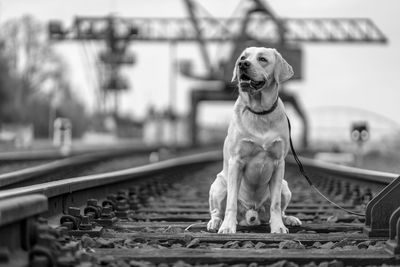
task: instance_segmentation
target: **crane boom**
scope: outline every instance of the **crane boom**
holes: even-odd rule
[[[173,41],[186,42],[199,42],[198,31],[202,32],[202,40],[209,42],[229,42],[237,39],[244,18],[197,18],[197,30],[193,25],[193,21],[188,18],[138,18],[112,17],[117,36],[133,41],[140,41],[169,42]],[[337,43],[387,43],[387,38],[371,20],[367,18],[286,18],[280,19],[281,25],[285,28],[284,37],[286,42]],[[65,29],[59,21],[50,21],[49,26],[50,38],[54,40],[102,40],[106,38],[109,16],[102,17],[76,17],[72,26]],[[246,30],[246,35],[257,40],[269,43],[278,43],[280,39],[277,23],[272,18],[257,17],[250,19],[249,26]]]
[[[202,31],[198,22],[198,18],[196,16],[194,3],[190,0],[184,0],[185,5],[194,29],[196,33],[197,41],[199,44],[200,51],[206,67],[208,69],[212,69],[213,65],[212,67],[211,61],[206,47],[206,42],[203,38],[203,36]]]

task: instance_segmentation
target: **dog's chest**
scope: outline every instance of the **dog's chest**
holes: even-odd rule
[[[271,176],[275,164],[278,159],[282,158],[283,154],[283,143],[281,139],[277,139],[272,142],[266,143],[262,145],[252,140],[244,139],[239,142],[239,155],[242,161],[245,164],[244,169],[244,175],[247,182],[251,184],[258,185],[262,184],[263,182],[267,183],[268,181],[263,179]]]
[[[284,125],[281,121],[277,121],[274,119],[270,119],[270,120],[258,118],[254,119],[253,115],[245,113],[242,117],[238,118],[239,122],[237,123],[239,131],[249,140],[250,140],[255,144],[264,148],[264,150],[268,149],[268,148],[273,141],[279,138],[282,138],[282,133],[285,133]]]
[[[241,159],[247,159],[249,160],[254,158],[258,160],[265,159],[265,158],[280,159],[283,155],[284,148],[283,146],[283,142],[281,138],[277,137],[273,141],[263,142],[258,142],[252,139],[244,138],[239,141],[238,148],[238,153]]]

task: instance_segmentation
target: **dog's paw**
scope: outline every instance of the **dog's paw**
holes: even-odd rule
[[[218,230],[221,224],[222,220],[219,218],[213,218],[208,222],[207,226],[207,230],[209,231],[213,231],[214,232]]]
[[[283,224],[272,224],[272,222],[270,226],[271,228],[271,233],[289,233],[288,227],[287,229]]]
[[[293,226],[297,226],[302,225],[301,221],[296,217],[292,216],[283,216],[282,218],[285,225]]]
[[[219,229],[218,233],[226,234],[231,233],[236,233],[236,222],[233,220],[224,220],[220,228]]]

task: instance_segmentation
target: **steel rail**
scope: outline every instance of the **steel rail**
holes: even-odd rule
[[[90,189],[92,187],[96,187],[108,185],[113,183],[122,182],[130,179],[134,179],[158,173],[172,169],[195,164],[203,164],[209,162],[215,162],[223,160],[221,151],[210,151],[171,159],[138,167],[131,168],[123,170],[105,173],[65,179],[63,180],[44,183],[7,190],[0,191],[0,200],[6,198],[30,194],[40,193],[45,195],[50,198],[68,193],[72,193],[78,190]],[[311,174],[323,175],[330,175],[339,179],[353,179],[362,182],[370,182],[381,185],[387,185],[400,176],[397,174],[361,169],[328,163],[304,157],[300,157],[306,171]],[[286,160],[287,166],[296,167],[293,158],[289,156]]]
[[[86,164],[95,163],[102,160],[108,160],[117,157],[122,157],[131,155],[134,156],[141,156],[158,151],[162,148],[169,149],[179,153],[187,153],[188,151],[192,151],[197,148],[185,146],[152,146],[146,145],[144,146],[128,146],[105,149],[101,150],[97,149],[97,151],[81,155],[70,157],[31,167],[29,167],[16,171],[0,174],[0,189],[9,189],[28,185],[28,183],[34,184],[36,179],[43,178],[43,175],[48,175],[55,172],[76,167],[82,166]],[[204,149],[197,149],[197,151],[204,151]]]
[[[28,186],[8,190],[0,191],[0,200],[31,194],[42,194],[51,199],[66,194],[72,194],[79,191],[85,190],[89,190],[96,187],[103,187],[124,182],[128,182],[133,180],[151,175],[155,175],[172,169],[177,169],[190,166],[220,161],[222,159],[222,155],[221,151],[210,151],[187,156],[179,157],[138,167],[131,168],[123,170],[105,173],[72,178]]]
[[[93,163],[97,161],[104,160],[110,158],[123,156],[131,154],[138,155],[149,153],[155,151],[160,147],[153,146],[135,147],[133,146],[124,148],[110,149],[86,153],[88,154],[79,155],[57,160],[48,163],[42,164],[36,166],[25,168],[21,170],[0,174],[0,189],[6,187],[17,184],[22,182],[34,180],[34,179],[43,175],[68,168],[80,166],[86,164]]]
[[[313,174],[322,175],[329,175],[341,179],[345,178],[346,179],[357,180],[361,182],[371,182],[380,185],[387,185],[399,177],[399,174],[370,170],[358,168],[335,164],[309,158],[303,157],[299,157],[307,173],[311,174],[312,179]],[[285,163],[295,167],[298,166],[292,156],[288,156]]]
[[[84,205],[89,195],[94,198],[102,199],[109,193],[123,188],[127,188],[141,182],[145,182],[149,179],[164,177],[173,174],[179,173],[181,174],[191,168],[191,172],[197,166],[203,166],[204,164],[222,161],[222,155],[221,151],[209,151],[170,159],[137,167],[105,173],[83,176],[38,184],[0,191],[0,200],[21,196],[33,194],[44,194],[49,200],[49,210],[46,216],[52,216],[66,212],[68,206],[79,206]],[[356,168],[341,166],[305,158],[301,159],[306,170],[311,176],[316,175],[320,177],[328,176],[337,179],[352,179],[358,182],[365,182],[382,185],[386,185],[391,181],[393,181],[399,176],[395,174],[365,170]],[[286,162],[288,167],[296,167],[293,159],[289,156]]]
[[[69,154],[68,155],[64,154],[59,150],[47,149],[49,150],[22,151],[2,152],[0,154],[0,163],[5,163],[21,161],[25,161],[48,160],[53,160],[67,157],[71,155],[76,155],[84,153],[82,152],[77,152],[73,151]]]
[[[115,143],[117,144],[103,145],[77,146],[73,145],[72,150],[68,153],[64,153],[58,148],[32,150],[16,151],[12,151],[0,152],[0,163],[16,162],[21,161],[51,160],[66,158],[71,156],[75,156],[95,152],[104,151],[106,150],[111,151],[123,149],[129,149],[144,150],[150,147],[147,145],[137,144]]]
[[[108,194],[117,190],[125,189],[129,186],[144,185],[157,179],[165,179],[168,184],[170,177],[175,180],[174,176],[182,176],[197,170],[210,163],[222,162],[222,152],[218,150],[188,155],[162,161],[138,167],[106,173],[72,178],[13,189],[0,191],[0,210],[13,211],[7,220],[0,224],[8,225],[8,228],[0,227],[3,233],[13,230],[15,233],[15,229],[12,225],[14,218],[16,222],[30,218],[34,214],[42,212],[49,206],[45,215],[51,221],[59,219],[59,215],[65,214],[69,207],[77,209],[87,203],[88,198],[103,198]],[[396,174],[372,171],[340,166],[311,159],[301,158],[304,166],[309,173],[341,179],[351,179],[378,184],[386,184],[398,178]],[[298,253],[294,250],[287,251],[283,251],[277,256],[276,260],[289,256],[294,260],[304,260],[304,252]],[[369,260],[376,260],[384,258],[388,262],[394,259],[393,253],[389,253],[380,247],[379,253],[371,254]],[[160,250],[153,250],[147,254],[146,250],[135,250],[135,258],[140,259],[154,256],[155,252]],[[344,254],[333,255],[345,261],[350,261],[359,256],[352,251]],[[196,249],[195,257],[205,260],[221,254],[216,251],[203,257],[202,249]],[[25,208],[18,210],[18,203],[22,203],[26,206],[33,195],[37,204],[31,205],[36,211]],[[169,259],[182,257],[180,249],[169,250],[165,257]],[[311,255],[319,260],[325,259],[326,251],[312,250]],[[113,256],[118,257],[126,257],[125,252],[130,253],[134,250],[123,250],[125,251],[112,250]],[[111,250],[99,249],[96,255],[100,256],[111,253]],[[291,168],[296,166],[294,161],[288,156],[287,166]],[[263,261],[271,255],[264,255],[256,261]],[[27,225],[21,222],[17,229],[22,229]],[[13,206],[7,205],[14,200],[17,204]],[[397,242],[392,248],[398,249]],[[308,235],[307,240],[314,242]],[[267,250],[274,254],[276,250]],[[338,240],[342,240],[341,236],[337,236]],[[249,250],[241,250],[246,252],[246,257]],[[391,238],[393,242],[399,240]],[[380,234],[379,238],[386,237]],[[1,205],[6,205],[5,210]],[[48,202],[44,201],[47,196]],[[154,235],[155,239],[160,237]]]

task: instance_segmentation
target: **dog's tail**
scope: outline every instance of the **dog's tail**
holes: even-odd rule
[[[253,209],[250,209],[246,211],[245,218],[247,225],[256,225],[260,224],[260,221],[258,211],[257,211]]]

